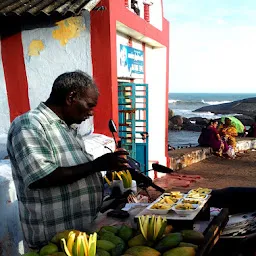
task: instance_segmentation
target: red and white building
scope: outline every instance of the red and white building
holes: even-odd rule
[[[17,116],[35,107],[42,101],[46,100],[49,95],[54,79],[63,72],[79,69],[84,71],[93,76],[98,86],[101,94],[94,118],[95,132],[110,135],[107,124],[111,117],[118,125],[118,82],[122,81],[148,84],[148,128],[149,162],[158,161],[163,164],[168,164],[168,153],[167,149],[168,135],[168,97],[169,75],[169,23],[163,16],[163,5],[162,0],[146,1],[123,0],[79,1],[62,1],[49,4],[49,1],[28,1],[24,6],[24,1],[12,1],[0,2],[0,23],[9,25],[0,27],[1,38],[0,65],[0,94],[1,98],[0,111],[0,134],[7,133],[11,121]],[[141,76],[124,78],[120,73],[120,45],[143,51],[142,57]]]
[[[120,97],[118,91],[120,83],[147,84],[147,108],[148,156],[146,160],[150,163],[157,161],[164,165],[168,164],[168,98],[169,76],[169,23],[163,16],[163,5],[162,0],[147,1],[139,0],[79,0],[67,1],[25,0],[21,1],[13,0],[1,0],[0,5],[0,146],[0,158],[6,154],[1,152],[5,148],[6,136],[12,120],[19,115],[37,106],[41,101],[45,101],[49,96],[53,82],[57,76],[67,71],[82,70],[93,76],[100,91],[100,97],[95,112],[94,123],[95,133],[110,135],[108,128],[108,122],[111,117],[118,125],[120,123],[119,110]],[[0,243],[2,247],[3,255],[16,255],[17,251],[22,252],[22,233],[20,228],[16,195],[9,165],[0,160],[0,199],[1,218],[0,233]],[[123,57],[128,58],[128,73],[124,64]]]

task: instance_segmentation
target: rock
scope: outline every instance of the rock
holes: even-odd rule
[[[196,125],[206,126],[208,124],[210,120],[206,119],[208,118],[197,117],[196,117],[189,118],[189,121],[191,121],[195,122]]]
[[[191,123],[187,123],[189,124],[184,124],[182,128],[184,130],[190,131],[201,132],[201,131],[203,127],[203,126]]]
[[[256,97],[252,98],[249,98],[245,99],[222,104],[206,106],[195,110],[194,112],[211,112],[217,114],[241,114],[254,117],[255,115],[256,117]]]
[[[168,115],[169,119],[173,117],[174,115],[174,111],[170,109],[168,109]]]
[[[171,123],[172,123],[177,126],[182,126],[183,122],[183,117],[178,115],[177,115],[175,116],[174,116],[170,119],[169,119]]]

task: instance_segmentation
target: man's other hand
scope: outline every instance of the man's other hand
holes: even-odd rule
[[[129,154],[127,151],[120,151],[120,150],[113,153],[109,153],[105,154],[100,157],[96,158],[93,162],[93,167],[95,170],[95,171],[114,170],[121,170],[125,169],[129,166],[127,160],[123,157]]]

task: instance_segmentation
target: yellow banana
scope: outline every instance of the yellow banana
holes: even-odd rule
[[[111,186],[111,183],[109,179],[105,176],[104,177],[104,178],[109,186]]]
[[[70,253],[72,253],[72,248],[73,248],[76,236],[76,235],[72,230],[69,235],[67,243],[67,247]]]
[[[72,250],[72,256],[79,256],[80,247],[81,245],[81,239],[79,239],[77,238],[74,243]]]
[[[89,238],[89,251],[88,256],[95,256],[96,252],[97,235],[97,233],[93,233],[95,234],[91,234]]]
[[[131,187],[129,183],[129,180],[126,173],[124,172],[123,171],[121,175],[123,182],[124,188],[130,188]]]
[[[131,174],[129,170],[126,170],[127,176],[130,184],[130,188],[132,185],[132,178]]]
[[[116,175],[119,179],[120,180],[122,181],[122,177],[116,172],[115,173]]]
[[[66,241],[63,237],[61,240],[61,243],[63,250],[67,255],[68,256],[72,256],[72,255],[69,251],[67,247]]]
[[[86,233],[83,233],[83,238],[82,243],[84,244],[85,250],[85,254],[83,255],[88,256],[89,254],[89,247],[87,235]]]
[[[149,241],[153,241],[154,239],[154,235],[155,219],[155,215],[152,215],[149,221],[147,236],[147,238]]]
[[[159,225],[158,230],[158,232],[154,235],[156,236],[155,240],[157,240],[161,238],[162,238],[163,235],[166,227],[167,225],[167,221],[166,217],[162,218],[159,216],[161,218],[161,222],[160,220],[159,223],[156,224]]]

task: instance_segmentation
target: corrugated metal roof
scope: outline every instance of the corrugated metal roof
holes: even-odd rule
[[[29,15],[36,16],[42,13],[48,16],[56,14],[65,15],[69,13],[75,14],[79,14],[86,5],[91,2],[97,2],[90,0],[0,0],[0,16],[20,16],[20,17]]]

